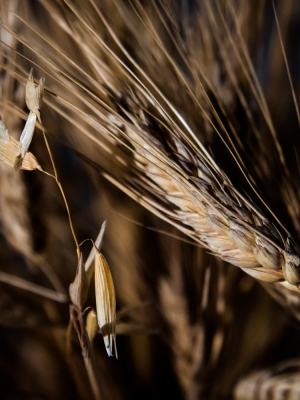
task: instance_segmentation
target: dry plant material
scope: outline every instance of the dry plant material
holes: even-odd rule
[[[19,144],[20,142],[20,156],[23,160],[27,151],[32,140],[34,131],[35,129],[36,118],[36,114],[32,112],[30,112],[27,119],[25,126],[20,137]]]
[[[20,159],[19,155],[20,149],[20,143],[16,139],[9,135],[9,134],[4,123],[0,119],[0,160],[6,165],[10,167],[19,167],[23,170],[33,170],[41,168],[38,162],[32,153],[28,152],[23,156],[25,157]]]
[[[118,357],[116,343],[116,333],[115,329],[116,323],[116,302],[114,285],[109,267],[103,255],[95,248],[96,253],[95,256],[95,285],[96,305],[98,325],[99,325],[104,340],[105,346],[108,356],[113,356],[113,345],[116,358]]]
[[[300,372],[300,360],[298,359],[288,361],[284,362],[267,369],[257,371],[241,379],[237,384],[234,391],[234,400],[267,400],[271,399],[286,400],[290,399],[292,400],[296,400],[300,398],[299,376]]]
[[[28,78],[26,85],[25,94],[26,105],[30,111],[31,112],[35,114],[39,122],[41,122],[40,114],[40,110],[42,103],[44,88],[44,83],[45,79],[44,78],[40,78],[39,85],[37,86],[35,85],[34,80],[33,73],[33,69],[31,69]]]
[[[84,323],[83,316],[81,309],[77,306],[72,304],[70,307],[70,323],[69,328],[73,326],[78,336],[78,338],[81,348],[82,355],[86,369],[93,392],[95,399],[101,399],[99,385],[96,376],[96,371],[95,362],[91,345],[87,331]],[[69,338],[69,344],[71,341],[70,336]]]
[[[9,134],[4,123],[0,120],[0,159],[7,165],[16,169],[32,170],[41,168],[34,156],[30,153],[27,154],[28,149],[32,140],[35,128],[35,124],[37,119],[41,122],[40,117],[40,108],[42,101],[44,86],[44,78],[40,79],[39,85],[35,87],[33,76],[33,70],[31,70],[27,81],[25,95],[27,107],[30,111],[23,130],[21,134],[19,142],[11,136]]]
[[[178,289],[172,280],[162,280],[160,283],[159,292],[161,299],[161,306],[164,313],[166,321],[170,324],[172,333],[168,339],[174,355],[174,366],[177,371],[181,387],[187,399],[190,393],[196,393],[196,388],[201,385],[201,381],[197,376],[198,369],[203,363],[204,347],[204,327],[200,325],[194,326],[190,324],[188,311],[185,297]]]
[[[81,253],[76,273],[75,279],[70,285],[69,290],[70,298],[73,304],[81,308],[84,304],[87,298],[88,292],[88,282],[84,264],[83,261],[82,255]]]
[[[104,221],[101,226],[99,233],[96,239],[87,259],[85,263],[85,269],[87,276],[88,282],[90,285],[91,280],[94,276],[94,271],[95,261],[94,263],[96,252],[95,248],[99,251],[100,251],[106,227],[106,221]]]
[[[16,158],[14,165],[15,169],[18,169],[22,164],[22,162],[27,152],[32,140],[35,128],[37,118],[41,124],[40,109],[42,102],[44,86],[44,78],[41,78],[37,87],[35,85],[33,75],[33,70],[31,69],[27,82],[25,92],[26,105],[30,111],[24,128],[20,137],[19,146],[19,153]]]
[[[70,306],[70,320],[68,340],[70,348],[71,341],[70,334],[70,329],[72,325],[77,333],[85,365],[93,392],[96,399],[100,398],[99,384],[97,383],[95,362],[91,344],[98,331],[98,323],[101,329],[107,353],[110,357],[113,355],[113,344],[116,358],[117,355],[115,327],[116,321],[116,301],[114,287],[109,268],[104,258],[96,246],[100,247],[105,229],[106,222],[102,226],[92,250],[91,251],[86,263],[83,262],[83,258],[81,252],[74,281],[70,285],[69,290],[70,298],[72,303]],[[95,290],[97,314],[92,309],[88,314],[84,324],[83,307],[87,298],[91,276],[88,279],[88,271],[95,274]],[[94,269],[90,268],[95,262]]]
[[[67,338],[67,342],[69,350],[68,355],[70,358],[71,354],[71,327],[73,326],[77,334],[81,349],[83,359],[93,393],[94,393],[95,399],[99,399],[100,397],[99,387],[96,376],[96,370],[94,357],[91,345],[90,335],[85,324],[82,307],[85,303],[88,292],[88,283],[82,256],[80,253],[80,258],[74,282],[69,286],[69,292],[72,303],[69,308],[70,315],[70,319]]]
[[[86,318],[86,328],[88,335],[89,338],[92,343],[93,338],[94,339],[98,332],[98,324],[97,315],[96,313],[93,309],[89,311]]]
[[[83,259],[73,227],[68,204],[62,186],[59,181],[55,164],[44,130],[43,131],[44,139],[50,157],[54,172],[54,176],[43,171],[37,163],[37,168],[54,178],[61,192],[68,214],[70,226],[77,249],[78,263],[77,269],[74,281],[70,284],[69,289],[70,298],[72,303],[70,306],[70,327],[73,326],[77,333],[81,347],[84,361],[92,389],[96,399],[100,398],[99,386],[96,379],[94,361],[91,352],[91,344],[89,338],[83,319],[83,315],[82,308],[87,298],[89,286],[88,276],[86,270],[91,269],[92,262],[98,251],[97,247],[94,244],[96,253],[92,251],[88,259],[87,265],[83,264]],[[33,166],[34,157],[27,152],[33,137],[36,121],[37,119],[41,124],[40,109],[42,101],[44,86],[44,78],[41,78],[36,88],[33,77],[33,71],[31,70],[27,81],[25,96],[27,106],[30,111],[19,142],[13,138],[9,136],[8,132],[4,123],[0,120],[0,156],[2,161],[9,166],[13,166],[16,170],[21,167],[24,169]],[[115,313],[116,303],[113,285],[111,275],[104,284],[110,285],[107,293],[111,293],[111,287],[113,288],[114,302],[114,320],[113,329],[115,342]],[[30,290],[34,293],[41,294],[41,286],[27,284],[26,289]],[[97,246],[101,245],[106,223],[104,223],[97,238]],[[46,289],[43,293],[44,296],[57,300],[50,291]],[[14,285],[25,288],[24,281],[15,279]],[[110,338],[109,333],[105,330],[104,340],[106,344]],[[89,327],[90,334],[96,334],[95,329]],[[106,291],[103,285],[102,290]],[[108,354],[111,355],[108,349],[107,350]],[[115,346],[115,354],[117,354]],[[106,320],[102,318],[101,321]]]
[[[75,149],[83,155],[93,163],[103,163],[104,176],[157,216],[171,223],[219,258],[240,268],[263,283],[273,296],[300,320],[300,298],[298,288],[300,284],[299,261],[300,251],[297,242],[300,236],[298,184],[292,185],[291,165],[287,165],[280,142],[277,138],[268,106],[272,101],[266,100],[253,63],[258,54],[271,54],[262,46],[256,54],[256,38],[265,36],[254,29],[253,15],[263,22],[270,19],[269,8],[261,8],[261,13],[255,14],[250,1],[245,7],[231,0],[222,2],[205,0],[197,2],[194,12],[176,13],[177,3],[190,4],[190,2],[155,1],[147,2],[102,1],[100,6],[93,0],[81,7],[80,1],[40,0],[58,32],[67,40],[56,45],[41,25],[29,32],[30,49],[35,51],[34,57],[53,79],[55,95],[51,107],[74,124],[75,140],[67,138]],[[101,299],[97,312],[100,326],[103,332],[108,320],[111,325],[104,339],[109,356],[115,343],[112,289],[99,252],[96,252],[96,281],[100,276]],[[282,200],[291,227],[288,231],[267,205],[258,194],[253,183],[258,177],[263,184],[266,178],[275,174],[280,165],[280,182],[276,182],[272,189]],[[88,353],[88,341],[82,319],[82,299],[83,265],[80,257],[77,276],[71,287],[73,303],[70,314],[83,348]],[[31,78],[28,82],[29,121],[22,137],[21,154],[26,156],[33,132],[33,119],[39,117],[39,101],[41,97]],[[218,152],[217,134],[227,148],[230,161],[234,160],[233,172],[222,170],[224,151]],[[223,338],[214,340],[212,358],[218,359],[223,349]],[[233,175],[240,170],[246,179],[246,184]],[[247,170],[248,153],[253,158],[250,174]],[[268,76],[268,67],[263,67],[260,75]],[[264,6],[269,2],[257,2],[254,7]],[[262,185],[263,189],[272,186],[272,180],[266,180],[269,185]],[[288,20],[293,14],[286,5]],[[278,69],[270,55],[269,64]],[[47,44],[44,49],[40,44],[45,37]],[[216,284],[212,273],[212,293]],[[180,311],[185,318],[187,305]],[[72,52],[77,45],[78,57]],[[285,108],[279,102],[276,110]],[[239,290],[233,285],[232,292]]]
[[[112,135],[111,143],[120,142],[132,150],[135,169],[133,180],[129,177],[125,184],[117,182],[112,174],[106,172],[105,176],[150,210],[178,227],[216,255],[241,268],[255,278],[268,282],[280,282],[286,280],[289,284],[297,286],[300,282],[299,263],[300,252],[295,242],[282,225],[275,226],[257,207],[254,202],[245,198],[220,168],[180,113],[167,97],[128,52],[111,26],[108,19],[95,2],[91,2],[85,12],[81,12],[79,4],[67,1],[66,14],[73,18],[81,29],[71,30],[68,24],[64,24],[56,5],[41,1],[63,31],[72,38],[92,65],[92,69],[100,73],[104,68],[111,91],[109,102],[98,99],[104,109],[95,113],[99,118],[99,136]],[[254,98],[261,107],[262,115],[269,126],[282,167],[286,173],[286,168],[280,145],[276,140],[276,135],[258,83],[249,64],[247,50],[244,46],[234,7],[230,10],[240,42],[239,47],[233,43],[220,9],[204,1],[206,13],[205,26],[216,35],[217,50],[208,42],[205,46],[224,62],[229,81],[228,85],[241,97],[241,91],[231,72],[227,70],[228,57],[224,47],[217,35],[224,33],[230,52],[239,60],[238,71],[246,74],[245,79],[250,82]],[[182,50],[178,49],[178,54],[191,69],[191,75],[196,74],[201,95],[199,100],[184,75],[175,62],[171,62],[171,72],[177,76],[179,86],[186,90],[192,103],[201,110],[204,123],[220,134],[211,117],[220,118],[208,95],[209,90],[216,91],[212,83],[210,88],[205,73],[189,62]],[[43,91],[43,79],[36,88],[31,71],[26,88],[26,103],[31,112],[40,120],[39,112]],[[70,95],[82,98],[87,107],[94,111],[88,97],[92,93],[71,77]],[[160,41],[153,21],[147,19],[149,34],[156,43],[161,56],[170,61],[169,48]],[[110,38],[107,45],[97,32],[97,24],[91,23],[86,16],[90,11],[102,24]],[[22,156],[24,155],[32,137],[32,129],[27,128],[22,139]],[[132,6],[136,14],[142,19],[148,14],[141,4],[134,2]],[[107,65],[98,64],[90,55],[98,52],[107,56]],[[235,152],[227,145],[250,186],[254,188]],[[128,67],[113,51],[115,45],[128,61]],[[114,78],[114,71],[109,72],[109,66],[114,64],[123,80]],[[107,93],[107,89],[101,78],[97,86],[91,78],[91,84]],[[88,115],[80,114],[80,118],[87,124]],[[231,137],[225,127],[221,126],[224,136]],[[154,7],[157,17],[162,18],[161,10]],[[221,26],[215,33],[218,13]],[[171,40],[176,42],[177,36],[168,31]],[[294,201],[295,195],[291,189],[288,194]],[[222,103],[220,98],[220,107],[226,107]],[[203,80],[199,81],[198,71]],[[240,50],[245,60],[238,54]],[[258,88],[253,86],[252,78]],[[156,198],[152,200],[153,190]],[[204,81],[209,87],[202,86]],[[119,106],[122,112],[116,112]],[[246,109],[247,116],[251,111]],[[114,108],[109,105],[115,103]]]
[[[46,298],[50,299],[54,301],[65,303],[67,302],[67,297],[65,294],[54,291],[39,285],[33,283],[15,276],[2,272],[0,272],[0,281],[22,289]]]

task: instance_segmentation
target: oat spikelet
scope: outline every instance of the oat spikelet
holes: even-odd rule
[[[96,304],[98,324],[102,333],[107,353],[109,356],[113,356],[113,346],[116,358],[118,357],[116,343],[116,335],[115,331],[116,319],[116,302],[114,286],[109,267],[103,255],[95,248],[95,286]]]
[[[24,128],[20,137],[19,144],[20,153],[17,157],[14,165],[16,169],[21,165],[24,158],[27,152],[32,140],[35,128],[37,118],[41,124],[40,112],[40,108],[42,103],[43,92],[44,86],[44,78],[41,78],[38,86],[35,87],[33,76],[33,70],[31,70],[28,78],[25,90],[25,98],[27,106],[30,111]]]
[[[4,123],[0,119],[0,160],[5,164],[11,167],[16,167],[16,159],[19,153],[19,147],[20,143],[13,137],[9,135],[9,134]],[[33,170],[41,168],[39,164],[33,154],[27,151],[23,159],[22,158],[20,169],[27,170]]]

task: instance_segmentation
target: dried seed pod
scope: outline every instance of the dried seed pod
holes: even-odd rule
[[[116,302],[114,286],[109,267],[103,255],[94,247],[96,252],[95,259],[95,286],[96,304],[98,324],[101,330],[108,356],[113,356],[113,343],[116,358],[117,358],[116,335],[115,331],[116,319]]]
[[[74,281],[70,284],[69,288],[69,292],[71,300],[73,304],[79,307],[83,306],[87,298],[88,292],[88,282],[86,274],[85,267],[83,261],[82,254],[81,254],[77,269],[76,274]]]

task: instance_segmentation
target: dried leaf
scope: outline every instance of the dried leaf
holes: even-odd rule
[[[98,324],[101,330],[108,356],[113,356],[113,342],[114,344],[115,355],[117,359],[116,336],[115,330],[116,322],[116,302],[114,286],[109,267],[103,255],[94,247],[96,252],[95,259],[95,285],[96,303]]]
[[[90,341],[92,341],[96,335],[98,331],[98,324],[96,312],[93,309],[89,311],[89,312],[86,319],[86,328]]]
[[[71,300],[73,304],[79,307],[83,306],[87,298],[88,292],[88,283],[86,274],[83,261],[82,254],[81,254],[77,269],[76,275],[74,281],[70,284],[69,288],[69,292]]]

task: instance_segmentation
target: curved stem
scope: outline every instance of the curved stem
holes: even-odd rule
[[[68,216],[70,228],[73,236],[76,247],[77,252],[78,262],[80,259],[80,250],[77,238],[74,229],[71,216],[70,211],[66,197],[63,189],[58,177],[57,171],[52,153],[50,147],[49,143],[46,136],[44,129],[42,127],[42,131],[44,139],[54,172],[54,175],[49,174],[44,171],[47,175],[52,176],[55,180],[61,192],[66,208]]]

